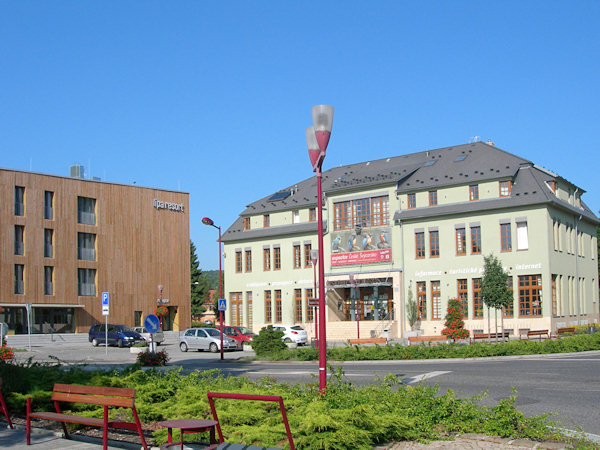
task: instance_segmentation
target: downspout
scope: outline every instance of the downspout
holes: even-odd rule
[[[404,246],[404,238],[403,225],[401,220],[399,220],[400,229],[401,237],[401,270],[402,294],[402,299],[400,303],[401,308],[400,333],[400,337],[403,337],[404,326],[405,324],[405,308],[404,308],[406,296],[405,293],[406,293],[405,272],[404,255],[405,251]]]

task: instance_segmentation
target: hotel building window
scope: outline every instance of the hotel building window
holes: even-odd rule
[[[14,264],[14,294],[24,294],[24,265],[20,264]]]
[[[500,223],[501,243],[501,252],[507,252],[512,251],[511,223]]]
[[[481,295],[481,278],[472,278],[473,306],[473,318],[478,319],[483,318],[483,301]]]
[[[439,231],[437,230],[436,230],[429,231],[430,257],[435,258],[439,257],[440,255],[439,240]]]
[[[300,223],[300,214],[299,210],[296,210],[292,211],[292,222],[293,224],[297,224]]]
[[[96,261],[96,250],[95,246],[96,240],[96,234],[84,233],[78,232],[78,259],[83,260]]]
[[[416,253],[415,255],[416,259],[421,259],[425,258],[425,247],[424,232],[416,232],[415,235],[415,243]]]
[[[313,289],[308,288],[310,289],[305,289],[306,309],[306,321],[311,323],[314,319],[314,315],[313,313],[314,309],[308,305],[308,299],[313,298]]]
[[[357,226],[364,227],[387,225],[389,222],[389,203],[388,196],[382,196],[378,197],[366,198],[348,201],[340,202],[334,204],[334,230],[352,229]]]
[[[241,273],[242,271],[242,254],[241,250],[239,250],[235,252],[235,272],[237,273]]]
[[[437,191],[429,191],[429,206],[436,206],[438,203],[437,195]]]
[[[250,217],[244,217],[243,220],[243,227],[245,231],[250,230]]]
[[[44,257],[47,258],[53,258],[53,229],[44,229]]]
[[[54,295],[53,286],[53,267],[51,266],[45,266],[44,269],[44,295]]]
[[[269,228],[270,226],[270,215],[268,214],[264,215],[263,216],[263,227],[265,228]]]
[[[301,268],[301,248],[299,244],[293,246],[294,262],[293,260],[294,266],[293,264],[294,269],[295,269]]]
[[[78,296],[96,296],[96,270],[92,269],[78,268]]]
[[[474,201],[479,200],[479,194],[478,185],[470,185],[469,188],[469,199],[470,201]]]
[[[502,197],[506,197],[510,196],[511,190],[511,181],[500,181],[499,184],[499,196]]]
[[[418,315],[419,319],[427,320],[427,310],[426,305],[427,301],[426,288],[426,282],[417,282],[417,299]]]
[[[514,300],[512,296],[507,307],[503,307],[503,313],[504,317],[508,318],[512,318],[514,315]],[[513,277],[508,275],[507,280],[507,286],[510,291],[511,291],[511,296],[513,292]]]
[[[408,209],[412,209],[416,208],[416,194],[414,193],[409,193],[407,196],[407,201]]]
[[[519,276],[519,317],[525,317],[542,316],[542,299],[541,295],[542,291],[542,280],[541,275],[526,275],[522,276]]]
[[[14,199],[14,216],[23,216],[24,214],[25,188],[20,186],[15,186]]]
[[[298,323],[302,322],[302,310],[303,312],[302,304],[302,290],[300,289],[294,289],[294,298],[295,310],[294,308],[295,313],[294,322]]]
[[[245,250],[245,271],[248,272],[252,272],[252,254],[251,250]]]
[[[282,299],[281,290],[275,290],[275,322],[277,323],[281,323],[282,321]]]
[[[309,222],[314,222],[317,220],[316,217],[316,208],[309,208]]]
[[[556,274],[552,274],[551,279],[551,295],[552,315],[555,317],[559,316],[558,315],[558,304],[557,283],[557,276]]]
[[[460,256],[461,255],[466,255],[466,233],[465,228],[456,228],[456,254]]]
[[[264,291],[265,303],[265,322],[268,323],[272,323],[272,308],[271,291]]]
[[[252,291],[247,291],[246,294],[246,323],[247,327],[251,328],[253,324],[253,317],[252,296]]]
[[[441,303],[441,299],[440,282],[438,279],[437,281],[431,281],[431,286],[432,308],[432,319],[437,320],[442,319]]]
[[[463,318],[468,318],[468,292],[467,279],[457,279],[457,288],[458,300],[460,301],[463,314]]]
[[[96,223],[95,206],[96,208],[96,200],[92,198],[82,197],[78,197],[78,223],[80,224],[95,225]]]
[[[270,271],[271,269],[271,257],[270,248],[264,248],[263,251],[263,270],[266,271]]]
[[[54,193],[50,191],[45,191],[44,198],[44,219],[49,220],[53,220],[53,207]]]
[[[280,247],[274,247],[274,270],[280,270],[281,268],[281,252]]]
[[[14,255],[24,255],[24,226],[20,225],[15,225],[14,230]]]
[[[308,267],[312,267],[311,251],[312,247],[311,243],[305,243],[304,246],[304,266],[308,268]]]
[[[471,253],[474,254],[481,254],[482,250],[481,231],[481,230],[480,226],[472,226],[471,229]]]
[[[517,221],[517,250],[528,250],[528,240],[527,221]]]

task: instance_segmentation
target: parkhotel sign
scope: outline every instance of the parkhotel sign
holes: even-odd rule
[[[182,204],[168,202],[164,202],[154,198],[153,203],[154,208],[158,210],[165,209],[178,212],[184,212],[184,205]]]

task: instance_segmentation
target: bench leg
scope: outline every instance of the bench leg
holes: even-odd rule
[[[143,432],[140,420],[139,419],[135,406],[133,406],[132,409],[132,414],[134,418],[134,419],[141,442],[144,449],[148,450],[148,448]]]
[[[103,420],[103,450],[107,450],[108,432],[108,406],[104,405]]]
[[[31,428],[30,424],[31,418],[30,419],[31,407],[31,399],[29,396],[26,401],[26,441],[27,445],[30,445],[30,428]]]
[[[13,429],[14,429],[12,422],[5,403],[2,393],[0,391],[0,402],[2,410],[6,418],[10,428]]]
[[[65,422],[61,422],[62,427],[63,429],[64,435],[66,439],[70,439],[70,438],[67,427]],[[54,401],[55,407],[57,413],[60,414],[62,413],[60,407],[59,403],[58,401]]]

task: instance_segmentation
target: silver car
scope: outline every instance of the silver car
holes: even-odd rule
[[[141,326],[137,327],[133,327],[132,330],[138,333],[145,339],[148,344],[151,340],[159,346],[165,339],[163,331],[160,329],[155,333],[153,333],[153,338],[151,333],[149,333],[145,327]]]
[[[180,341],[179,345],[182,352],[186,352],[189,350],[208,350],[214,353],[220,351],[221,336],[219,330],[212,328],[189,328],[180,337]],[[235,350],[237,347],[237,343],[234,339],[224,335],[223,338],[223,350]]]

